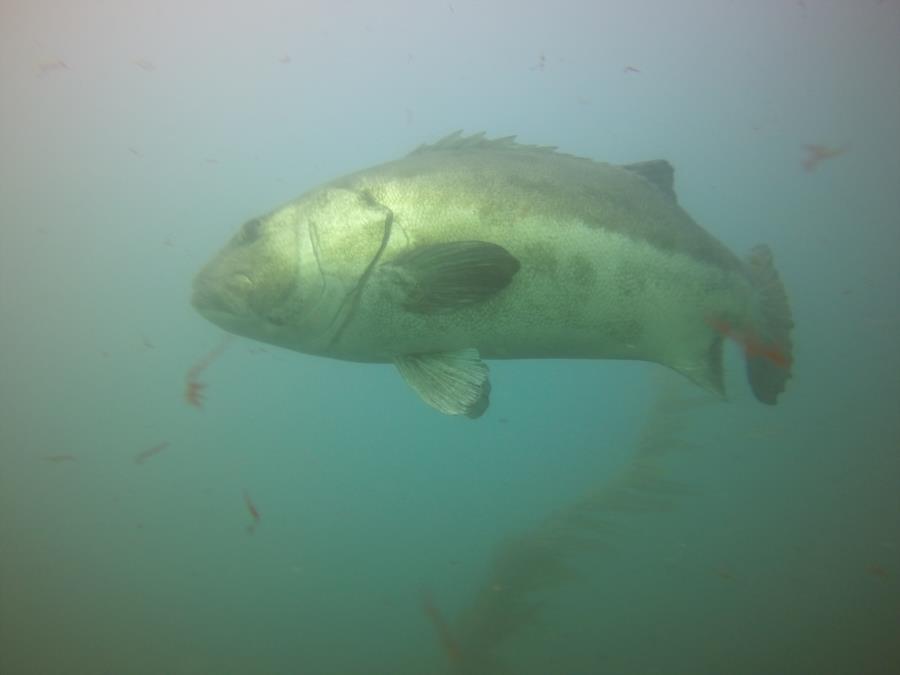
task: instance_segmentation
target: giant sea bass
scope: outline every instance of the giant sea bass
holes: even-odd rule
[[[791,317],[787,298],[767,246],[758,246],[742,260],[694,222],[675,200],[672,165],[662,160],[615,166],[561,153],[554,148],[520,144],[512,137],[489,140],[482,134],[466,137],[457,132],[431,145],[423,145],[405,157],[333,180],[266,214],[248,221],[194,279],[193,305],[204,317],[233,333],[300,352],[356,362],[391,363],[427,404],[446,414],[478,417],[489,407],[490,379],[485,359],[631,359],[655,362],[670,367],[704,388],[724,396],[722,361],[723,338],[731,337],[743,347],[750,386],[759,401],[773,405],[789,379],[792,360]]]

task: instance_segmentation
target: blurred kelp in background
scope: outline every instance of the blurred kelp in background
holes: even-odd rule
[[[425,598],[425,613],[436,632],[441,648],[454,675],[502,675],[520,672],[504,659],[503,648],[527,627],[535,624],[552,593],[564,584],[577,582],[574,566],[579,557],[605,550],[614,544],[617,534],[633,517],[671,511],[683,497],[698,494],[695,487],[667,476],[663,460],[674,452],[692,449],[693,444],[685,435],[690,423],[687,413],[702,407],[720,403],[713,397],[698,393],[692,387],[671,374],[664,372],[658,376],[656,395],[635,441],[634,451],[626,466],[613,478],[603,480],[572,503],[551,515],[531,530],[509,538],[496,548],[485,580],[469,605],[462,610],[453,626],[445,619],[430,597]]]

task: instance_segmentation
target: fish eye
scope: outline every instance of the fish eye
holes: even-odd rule
[[[242,240],[245,242],[251,242],[257,239],[260,233],[262,225],[259,219],[252,219],[245,223],[242,228]]]

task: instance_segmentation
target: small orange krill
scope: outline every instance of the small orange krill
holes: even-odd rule
[[[846,146],[838,148],[833,148],[822,145],[810,144],[804,146],[808,154],[803,163],[804,169],[808,172],[813,172],[820,162],[839,156],[848,150]]]
[[[225,335],[219,345],[214,348],[201,359],[191,367],[186,375],[185,395],[185,399],[188,404],[198,408],[202,408],[205,396],[203,391],[207,385],[198,379],[201,373],[219,357],[227,346],[231,339],[231,335]]]
[[[203,391],[206,386],[204,383],[188,379],[186,382],[185,393],[185,400],[191,405],[198,408],[202,408],[204,399],[205,397]]]
[[[878,563],[873,563],[869,565],[868,564],[867,569],[868,573],[873,576],[882,579],[888,579],[888,570],[882,564]]]
[[[249,494],[246,490],[243,490],[243,498],[248,511],[254,521],[247,527],[248,534],[253,534],[261,519],[261,515],[252,500]]]
[[[169,441],[164,441],[150,448],[143,450],[136,455],[134,460],[136,464],[142,464],[152,457],[169,447]]]

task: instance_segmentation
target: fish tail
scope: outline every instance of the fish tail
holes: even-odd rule
[[[745,350],[747,376],[751,387],[757,399],[763,403],[774,405],[779,394],[785,390],[787,380],[792,376],[793,348],[790,333],[794,325],[786,291],[774,265],[772,252],[767,245],[758,245],[752,249],[747,262],[750,277],[760,297],[759,321],[753,346]]]

